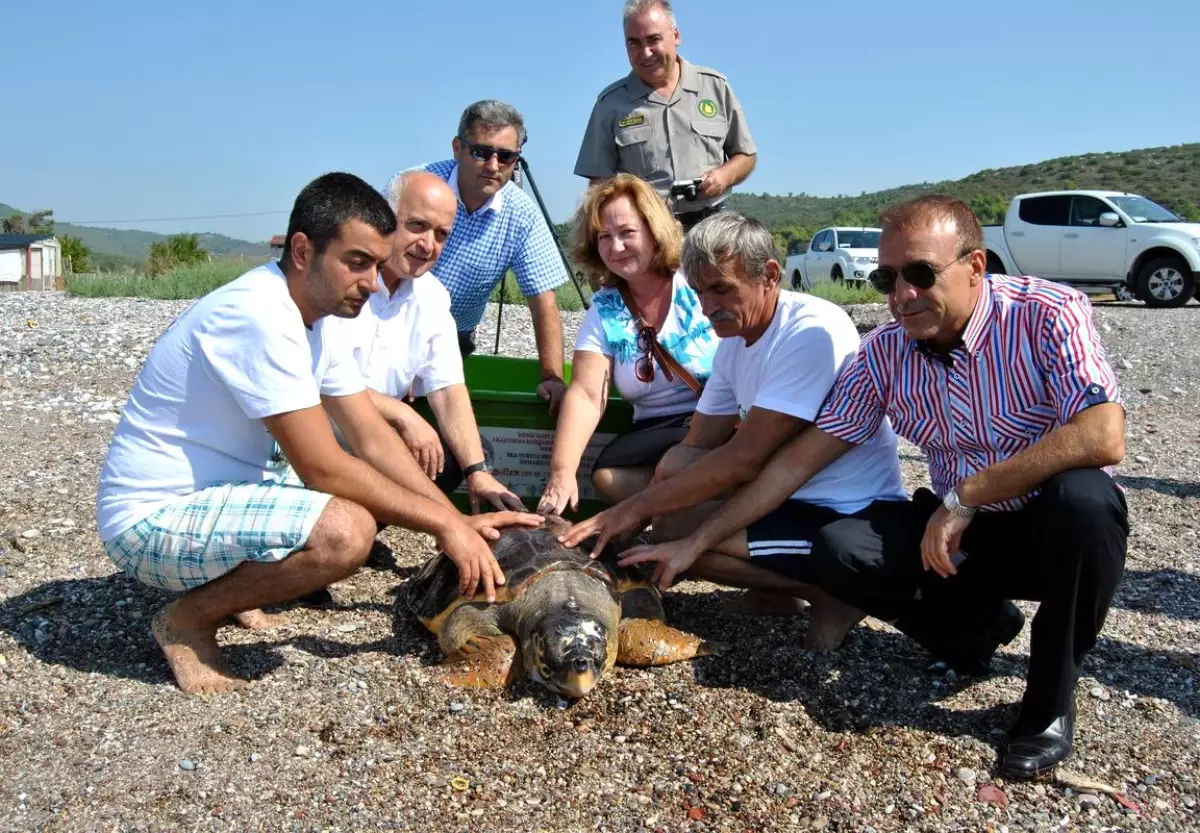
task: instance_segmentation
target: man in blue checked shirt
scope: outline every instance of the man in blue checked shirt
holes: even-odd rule
[[[510,268],[522,292],[527,297],[543,376],[536,392],[549,403],[551,414],[556,414],[566,386],[563,381],[563,340],[562,327],[554,290],[567,280],[554,239],[535,202],[510,180],[527,137],[522,115],[512,106],[492,99],[472,103],[463,113],[452,143],[454,158],[423,166],[448,182],[458,200],[457,216],[435,274],[451,295],[451,311],[458,329],[460,346],[464,357],[475,350],[474,333],[487,308],[488,298]]]

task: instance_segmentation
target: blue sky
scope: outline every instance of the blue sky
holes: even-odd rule
[[[555,220],[567,219],[584,187],[571,172],[590,108],[599,89],[628,72],[620,27],[621,0],[457,0],[439,3],[226,1],[183,4],[121,0],[109,4],[68,0],[45,12],[35,3],[10,3],[0,15],[9,84],[0,113],[0,201],[27,210],[52,207],[61,221],[90,221],[282,211],[270,216],[118,225],[164,232],[214,231],[259,241],[284,229],[293,197],[308,180],[328,170],[350,170],[379,185],[398,169],[447,156],[459,114],[474,99],[500,97],[522,109],[531,135],[526,154]],[[1200,1],[1162,0],[1154,12],[1116,0],[898,3],[878,0],[833,4],[771,0],[677,0],[683,56],[729,75],[759,148],[759,166],[742,190],[774,193],[849,194],[1077,153],[1177,144],[1200,139],[1200,70],[1185,32],[1200,33]]]

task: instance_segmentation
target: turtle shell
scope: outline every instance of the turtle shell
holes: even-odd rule
[[[644,582],[643,571],[620,567],[616,562],[616,553],[609,550],[600,559],[589,558],[593,541],[589,540],[574,548],[566,547],[556,537],[570,527],[570,523],[558,516],[550,516],[540,528],[510,527],[500,530],[500,537],[489,544],[506,579],[505,585],[497,588],[497,604],[503,604],[520,597],[526,583],[550,570],[574,570],[589,573],[613,587],[615,593]],[[452,561],[442,552],[424,564],[418,572],[406,581],[401,591],[401,600],[410,611],[423,621],[429,621],[462,599],[458,589],[458,572]],[[481,593],[475,597],[474,603],[487,602]]]

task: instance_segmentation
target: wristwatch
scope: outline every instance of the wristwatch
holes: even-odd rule
[[[959,517],[966,518],[970,518],[976,513],[976,507],[968,506],[961,503],[956,489],[952,488],[947,493],[943,501],[943,506],[950,512]]]
[[[483,472],[487,473],[491,471],[490,467],[487,465],[486,461],[482,461],[467,467],[463,471],[463,477],[466,478],[477,472]]]

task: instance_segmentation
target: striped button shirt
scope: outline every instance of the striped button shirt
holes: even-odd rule
[[[551,233],[535,202],[511,180],[482,207],[470,214],[459,197],[455,223],[437,264],[436,275],[451,295],[451,311],[460,332],[472,331],[483,317],[490,295],[508,270],[512,269],[521,291],[527,298],[554,289],[568,280]],[[458,163],[452,159],[423,165],[424,169],[445,179],[458,198]]]
[[[861,443],[873,434],[886,414],[897,433],[920,447],[928,457],[932,487],[940,498],[967,476],[1002,461],[1027,448],[1093,404],[1121,401],[1119,387],[1092,321],[1092,306],[1081,292],[1037,278],[988,275],[960,343],[946,356],[908,338],[896,321],[881,326],[865,336],[858,354],[842,373],[816,423],[821,429],[848,442]],[[1032,494],[980,508],[987,510],[1012,510],[1022,507]]]

